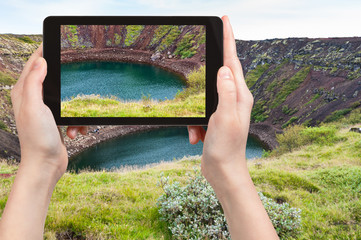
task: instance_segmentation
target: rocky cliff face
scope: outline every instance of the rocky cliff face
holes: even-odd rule
[[[73,49],[98,49],[113,48],[130,49],[157,52],[168,58],[182,58],[180,59],[191,58],[200,61],[204,61],[205,57],[205,30],[204,26],[198,25],[65,25],[61,27],[61,43],[62,51]]]
[[[269,123],[279,127],[285,127],[293,123],[305,123],[310,126],[325,120],[328,116],[338,110],[344,114],[353,109],[360,107],[361,93],[361,38],[340,38],[320,39],[294,38],[292,39],[278,39],[259,41],[237,41],[237,48],[238,56],[242,63],[247,83],[255,98],[255,104],[252,114],[252,121]]]

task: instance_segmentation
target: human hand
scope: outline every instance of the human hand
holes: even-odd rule
[[[42,44],[26,63],[22,73],[18,81],[11,92],[12,103],[20,142],[21,152],[21,161],[20,168],[25,167],[30,167],[36,170],[40,170],[40,173],[50,173],[56,183],[66,170],[68,162],[67,152],[60,131],[57,127],[52,113],[48,107],[44,104],[42,96],[43,82],[47,73],[47,67],[45,59],[42,56]],[[74,138],[80,130],[81,134],[86,134],[87,127],[68,127],[67,134],[70,138]]]
[[[227,187],[231,187],[234,180],[239,178],[242,173],[247,174],[248,172],[245,159],[245,153],[250,121],[250,115],[253,104],[253,97],[246,85],[243,74],[242,67],[237,56],[235,41],[229,20],[226,16],[222,18],[224,29],[224,66],[219,69],[217,79],[217,89],[219,97],[219,101],[216,112],[210,118],[208,125],[207,132],[201,126],[188,126],[190,144],[196,144],[199,140],[204,141],[203,155],[201,161],[201,165],[202,173],[214,189],[219,197],[223,194],[222,190],[227,190]]]
[[[229,231],[232,239],[278,239],[276,232],[262,204],[248,171],[245,156],[246,146],[250,122],[250,116],[253,104],[253,97],[246,85],[243,74],[241,65],[237,57],[235,41],[228,17],[223,17],[224,31],[224,66],[219,69],[217,79],[217,88],[219,99],[217,109],[214,114],[210,117],[207,132],[201,127],[193,126],[188,127],[189,131],[189,138],[191,143],[195,144],[200,140],[204,141],[203,155],[201,161],[201,167],[202,173],[213,188],[222,206],[227,222]]]

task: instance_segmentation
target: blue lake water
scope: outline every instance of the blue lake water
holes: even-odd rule
[[[109,170],[113,168],[117,168],[127,166],[143,166],[148,164],[157,163],[161,161],[170,161],[181,158],[185,156],[202,155],[203,144],[201,142],[196,145],[189,144],[187,127],[172,127],[170,128],[157,129],[145,132],[142,132],[118,138],[101,143],[84,151],[70,159],[68,169],[76,170],[87,169],[99,170],[104,169]],[[247,143],[246,156],[249,159],[262,156],[263,147],[251,138],[249,138]]]
[[[81,62],[77,63],[61,64],[61,100],[63,101],[79,95],[89,95],[93,94],[105,97],[115,96],[119,99],[126,100],[138,100],[150,93],[150,98],[160,100],[173,99],[178,90],[182,91],[186,86],[181,77],[173,73],[152,65],[120,62]]]

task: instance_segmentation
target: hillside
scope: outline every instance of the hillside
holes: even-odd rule
[[[253,180],[258,191],[280,203],[288,202],[291,207],[301,208],[301,230],[294,239],[360,239],[361,233],[360,220],[361,204],[359,200],[361,187],[360,149],[361,145],[359,133],[348,131],[355,121],[360,121],[360,112],[355,112],[349,120],[309,129],[305,138],[315,140],[305,142],[306,145],[291,149],[293,152],[287,152],[276,157],[263,158],[247,162]],[[169,223],[160,220],[160,216],[156,203],[158,198],[164,193],[161,187],[156,183],[160,180],[162,172],[169,177],[171,182],[178,181],[183,186],[188,180],[187,173],[192,174],[194,167],[199,168],[200,160],[199,157],[164,163],[143,169],[123,169],[113,172],[99,172],[65,173],[57,185],[53,194],[45,227],[44,239],[173,239],[168,229]],[[3,210],[18,166],[0,161],[0,184],[3,190],[0,194],[0,215]],[[312,135],[312,132],[326,133],[331,132],[331,138],[325,139],[320,136]],[[290,140],[296,142],[299,136],[290,132]]]
[[[303,123],[314,125],[325,120],[327,116],[341,116],[348,113],[351,108],[360,108],[359,102],[361,98],[361,38],[313,39],[304,38],[300,39],[279,39],[259,41],[243,41],[237,40],[237,51],[243,66],[247,81],[255,98],[255,104],[251,121],[260,123],[264,125],[251,124],[257,130],[255,136],[266,132],[263,140],[269,140],[274,127],[279,129],[291,123]],[[15,83],[27,59],[40,43],[42,35],[10,35],[0,35],[0,128],[16,135],[16,131],[13,116],[11,109],[10,94],[11,85]],[[148,40],[148,44],[140,45],[143,32],[138,40],[130,44],[126,42],[127,36],[124,31],[117,37],[116,29],[112,30],[109,26],[108,31],[104,28],[99,33],[101,37],[87,36],[86,31],[80,30],[85,33],[75,38],[72,32],[68,33],[73,41],[62,40],[63,47],[69,52],[86,50],[90,47],[100,46],[108,51],[117,46],[123,46],[126,51],[158,51],[160,55],[156,55],[159,62],[166,59],[170,60],[175,57],[179,60],[190,61],[196,60],[197,64],[202,63],[203,58],[198,54],[182,59],[182,56],[174,54],[178,48],[171,44],[163,49],[161,44],[153,44]],[[166,42],[172,34],[169,30],[160,40]],[[1,141],[0,152],[4,153],[8,149]],[[200,39],[199,50],[205,46]],[[87,146],[97,143],[99,139],[91,143],[87,142]],[[83,144],[82,138],[78,138],[79,144]],[[135,50],[134,46],[138,47],[142,50]],[[194,35],[198,29],[193,29]],[[195,43],[191,46],[187,45],[190,50]],[[69,141],[68,145],[75,144]],[[156,29],[151,29],[155,34]],[[336,110],[341,111],[332,114]],[[90,133],[87,139],[92,137]],[[171,54],[169,59],[168,50]],[[275,145],[267,144],[274,147]],[[7,153],[4,157],[8,157]]]
[[[273,125],[278,128],[285,127],[292,123],[311,125],[315,125],[323,121],[331,114],[347,114],[352,109],[360,107],[361,91],[361,38],[335,38],[323,39],[292,38],[288,39],[278,39],[259,41],[237,41],[237,48],[238,56],[242,63],[247,83],[255,99],[255,103],[252,115],[252,122],[262,122]]]

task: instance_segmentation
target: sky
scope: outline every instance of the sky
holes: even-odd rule
[[[326,37],[346,37],[361,36],[361,0],[356,0],[31,0],[0,0],[0,33],[31,34],[42,34],[42,23],[45,17],[52,15],[84,15],[143,16],[186,16],[190,15],[197,16],[219,16],[228,15],[230,19],[236,38],[244,40],[256,40],[295,37],[307,37],[311,38]]]

